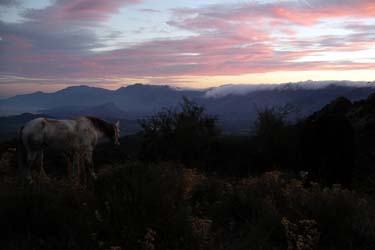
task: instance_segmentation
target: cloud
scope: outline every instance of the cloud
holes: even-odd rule
[[[370,50],[373,46],[374,34],[368,31],[373,30],[374,16],[374,2],[369,0],[357,1],[329,1],[325,0],[301,1],[275,1],[262,4],[258,2],[222,4],[204,6],[200,8],[182,8],[173,10],[171,19],[167,23],[174,28],[188,30],[194,35],[169,39],[156,39],[126,47],[116,46],[117,50],[97,52],[97,48],[105,47],[105,43],[125,34],[120,32],[109,32],[107,37],[99,36],[94,28],[106,29],[106,21],[123,7],[139,3],[141,0],[110,0],[106,1],[96,0],[57,0],[54,4],[39,10],[27,10],[24,15],[27,21],[20,23],[10,23],[0,22],[0,73],[33,78],[42,78],[57,79],[66,77],[84,79],[89,77],[106,78],[116,77],[123,78],[136,78],[181,79],[188,76],[203,76],[232,75],[281,71],[369,69],[374,69],[374,63],[357,62],[348,58],[325,60],[320,55],[330,53],[341,53]],[[328,18],[336,21],[331,23],[344,33],[319,34]],[[305,33],[319,31],[313,36],[301,35],[301,29]],[[154,12],[154,9],[137,9],[143,12]],[[344,18],[355,17],[356,22]]]
[[[212,88],[205,92],[205,98],[219,98],[230,95],[246,95],[253,92],[258,91],[275,90],[296,89],[320,89],[325,88],[329,86],[357,87],[366,87],[375,88],[375,81],[371,82],[355,81],[305,81],[301,82],[288,83],[274,84],[232,84],[224,85]]]
[[[0,6],[6,7],[10,7],[19,5],[19,1],[15,0],[0,0]]]
[[[261,90],[268,90],[273,89],[278,85],[272,84],[226,84],[228,85],[224,85],[217,87],[215,87],[210,89],[205,93],[205,97],[210,98],[218,98],[223,97],[229,95],[245,95],[250,93],[253,92]]]
[[[2,56],[0,60],[0,72],[8,74],[33,77],[55,77],[67,75],[75,76],[80,74],[89,64],[94,49],[103,46],[103,38],[98,36],[92,27],[98,28],[102,27],[103,22],[113,14],[119,11],[121,7],[140,2],[140,0],[110,0],[106,1],[96,0],[57,0],[51,5],[43,9],[27,9],[22,16],[27,20],[21,23],[9,23],[0,21],[0,32],[1,36],[0,45],[0,52]],[[108,38],[111,39],[117,34],[113,31],[109,33]]]
[[[38,10],[34,9],[30,9],[25,13],[25,17],[29,18],[33,20],[48,20],[54,22],[72,22],[76,21],[87,22],[92,22],[103,21],[109,18],[113,14],[118,12],[120,8],[129,5],[135,4],[141,2],[141,0],[108,0],[104,1],[100,0],[57,0],[54,4],[46,8]]]
[[[261,22],[265,19],[274,19],[274,24],[285,24],[285,22],[290,22],[299,25],[312,25],[323,19],[329,18],[348,17],[358,17],[362,18],[366,17],[373,18],[375,9],[375,2],[371,0],[362,0],[358,1],[346,0],[339,1],[333,0],[306,0],[302,1],[278,1],[262,3],[258,2],[254,2],[234,4],[220,4],[209,6],[205,8],[196,9],[190,8],[182,8],[173,10],[177,16],[188,17],[184,19],[180,17],[180,22],[176,22],[175,24],[188,29],[192,29],[207,26],[208,22],[223,20],[227,20],[239,22],[249,21],[253,21],[257,20]]]
[[[151,13],[160,13],[161,11],[155,9],[147,8],[142,8],[144,9],[139,9],[140,12]]]

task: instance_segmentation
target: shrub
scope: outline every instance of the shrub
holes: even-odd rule
[[[281,217],[277,212],[259,192],[258,186],[255,187],[247,181],[234,183],[232,184],[216,178],[209,178],[207,181],[196,187],[195,193],[193,191],[192,201],[193,213],[202,218],[212,221],[212,231],[211,236],[214,242],[214,249],[271,249],[276,246],[283,246],[283,235],[282,227],[280,223]]]
[[[219,249],[286,249],[288,245],[290,249],[373,249],[375,245],[375,215],[374,207],[354,192],[344,189],[337,185],[332,188],[324,188],[317,184],[307,186],[303,182],[286,176],[278,172],[271,172],[255,178],[248,178],[230,183],[210,177],[193,191],[192,200],[193,215],[211,221],[211,235],[214,239],[215,247]]]
[[[286,197],[288,202],[286,217],[294,222],[305,219],[311,219],[317,222],[319,233],[320,231],[320,249],[372,249],[375,245],[375,230],[374,226],[375,218],[374,216],[375,212],[374,207],[370,206],[367,201],[354,192],[346,189],[342,189],[340,185],[335,185],[331,188],[324,188],[317,184],[313,184],[310,188],[302,188],[301,182],[292,182],[285,186]]]
[[[257,145],[257,152],[264,162],[256,167],[260,168],[263,172],[272,170],[289,167],[294,164],[295,158],[296,137],[295,130],[292,126],[288,124],[286,119],[289,111],[288,111],[287,107],[279,109],[273,108],[265,108],[264,110],[258,111],[258,116],[254,126],[254,132],[253,136],[254,144]]]
[[[91,238],[94,231],[95,218],[92,207],[93,203],[92,195],[89,191],[72,186],[68,183],[60,182],[27,184],[16,181],[14,182],[2,182],[0,186],[0,219],[1,223],[0,232],[0,244],[2,249],[92,249],[97,247],[96,242]]]
[[[194,162],[201,161],[209,154],[213,141],[218,134],[218,130],[216,126],[216,118],[206,114],[204,108],[189,100],[184,98],[179,111],[170,109],[166,109],[146,119],[141,120],[140,123],[142,130],[141,134],[144,139],[142,150],[143,159],[158,161],[159,160],[173,160],[180,161],[186,164],[190,164]]]
[[[158,249],[188,249],[191,242],[191,230],[189,216],[189,211],[184,199],[183,180],[182,171],[174,165],[166,163],[156,164],[130,163],[130,164],[114,166],[106,169],[99,173],[99,177],[96,182],[95,191],[98,197],[99,207],[98,214],[102,222],[98,232],[98,237],[107,247],[113,245],[121,246],[125,249],[153,248]]]
[[[318,249],[319,243],[320,234],[317,229],[316,226],[317,223],[313,220],[301,220],[296,224],[291,222],[286,218],[284,217],[281,222],[285,228],[288,245],[288,250],[311,250]]]

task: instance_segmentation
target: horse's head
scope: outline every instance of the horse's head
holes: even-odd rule
[[[120,122],[118,121],[114,123],[113,126],[114,131],[113,136],[113,143],[118,146],[119,145],[120,145],[119,139],[120,135]]]

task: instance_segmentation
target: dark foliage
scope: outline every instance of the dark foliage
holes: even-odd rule
[[[341,183],[347,186],[351,185],[351,180],[355,163],[355,158],[356,150],[354,130],[347,118],[342,115],[327,115],[313,120],[309,120],[304,124],[299,146],[298,150],[299,156],[299,161],[315,178],[320,180],[327,184],[332,183]]]
[[[186,164],[196,163],[198,161],[202,161],[207,154],[210,154],[210,150],[219,132],[216,126],[216,118],[206,114],[204,108],[185,98],[184,98],[179,111],[178,110],[166,109],[146,119],[141,120],[140,123],[142,130],[141,134],[144,139],[141,151],[141,158],[145,160],[175,160],[180,161]]]
[[[69,183],[49,183],[27,184],[17,181],[13,182],[2,182],[0,188],[0,217],[1,222],[0,233],[0,243],[2,249],[96,249],[98,246],[92,238],[92,234],[95,227],[96,220],[92,208],[92,194],[86,190],[74,187]]]
[[[283,169],[290,168],[294,165],[296,145],[297,138],[296,137],[296,131],[295,127],[287,122],[287,117],[291,110],[287,107],[282,108],[267,108],[258,111],[258,117],[255,122],[255,126],[253,140],[256,147],[257,154],[262,159],[258,166],[262,172],[277,169]]]
[[[2,223],[0,230],[0,244],[2,249],[109,249],[114,246],[118,246],[124,249],[191,249],[192,240],[188,206],[184,198],[184,187],[182,170],[178,165],[164,164],[152,165],[136,163],[121,165],[114,165],[104,169],[99,174],[93,190],[77,186],[69,181],[47,181],[36,178],[34,184],[29,184],[21,179],[2,179],[0,187],[0,219]]]
[[[310,177],[325,184],[340,183],[348,187],[351,186],[356,156],[356,137],[354,129],[346,114],[353,105],[347,98],[339,97],[321,110],[298,124],[300,131],[297,153],[298,155],[298,163],[301,169],[306,170],[310,172]]]
[[[211,222],[212,249],[287,249],[287,245],[293,249],[370,249],[375,246],[375,237],[373,223],[375,219],[375,207],[370,205],[366,200],[359,197],[357,193],[342,189],[339,185],[332,188],[324,188],[317,184],[306,188],[302,181],[285,176],[278,172],[271,172],[259,177],[242,179],[236,182],[230,182],[214,178],[208,178],[200,184],[193,190],[192,199],[193,214]],[[296,230],[292,227],[284,227],[285,221],[304,225],[308,227],[306,231],[299,229],[293,232],[288,230]],[[299,248],[293,248],[292,245],[299,245]],[[294,234],[300,235],[296,238],[292,238]]]
[[[113,166],[106,169],[101,172],[98,179],[95,184],[98,201],[101,205],[98,211],[98,215],[101,221],[97,237],[108,247],[114,245],[122,246],[125,249],[143,249],[145,245],[150,244],[157,249],[189,249],[191,240],[190,241],[189,211],[183,199],[183,191],[182,170],[174,165],[168,164],[151,165],[138,163],[133,163],[125,166]],[[147,239],[147,234],[152,234],[152,239]]]

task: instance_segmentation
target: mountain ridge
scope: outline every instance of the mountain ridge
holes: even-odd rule
[[[148,116],[165,108],[178,108],[184,96],[205,107],[207,112],[218,117],[220,122],[226,125],[224,130],[236,132],[240,126],[242,131],[255,119],[258,111],[265,108],[274,107],[294,106],[298,112],[293,118],[307,116],[318,110],[335,98],[342,96],[354,101],[365,98],[375,90],[375,82],[326,81],[320,82],[308,81],[294,83],[263,85],[233,85],[229,84],[218,87],[203,89],[177,89],[168,85],[158,85],[138,84],[130,85],[114,90],[110,90],[82,85],[69,87],[52,93],[45,93],[37,92],[25,95],[20,95],[0,101],[0,113],[13,109],[17,111],[13,115],[22,113],[39,111],[47,115],[62,117],[73,117],[83,115],[91,115],[103,118],[123,118],[134,120]]]

